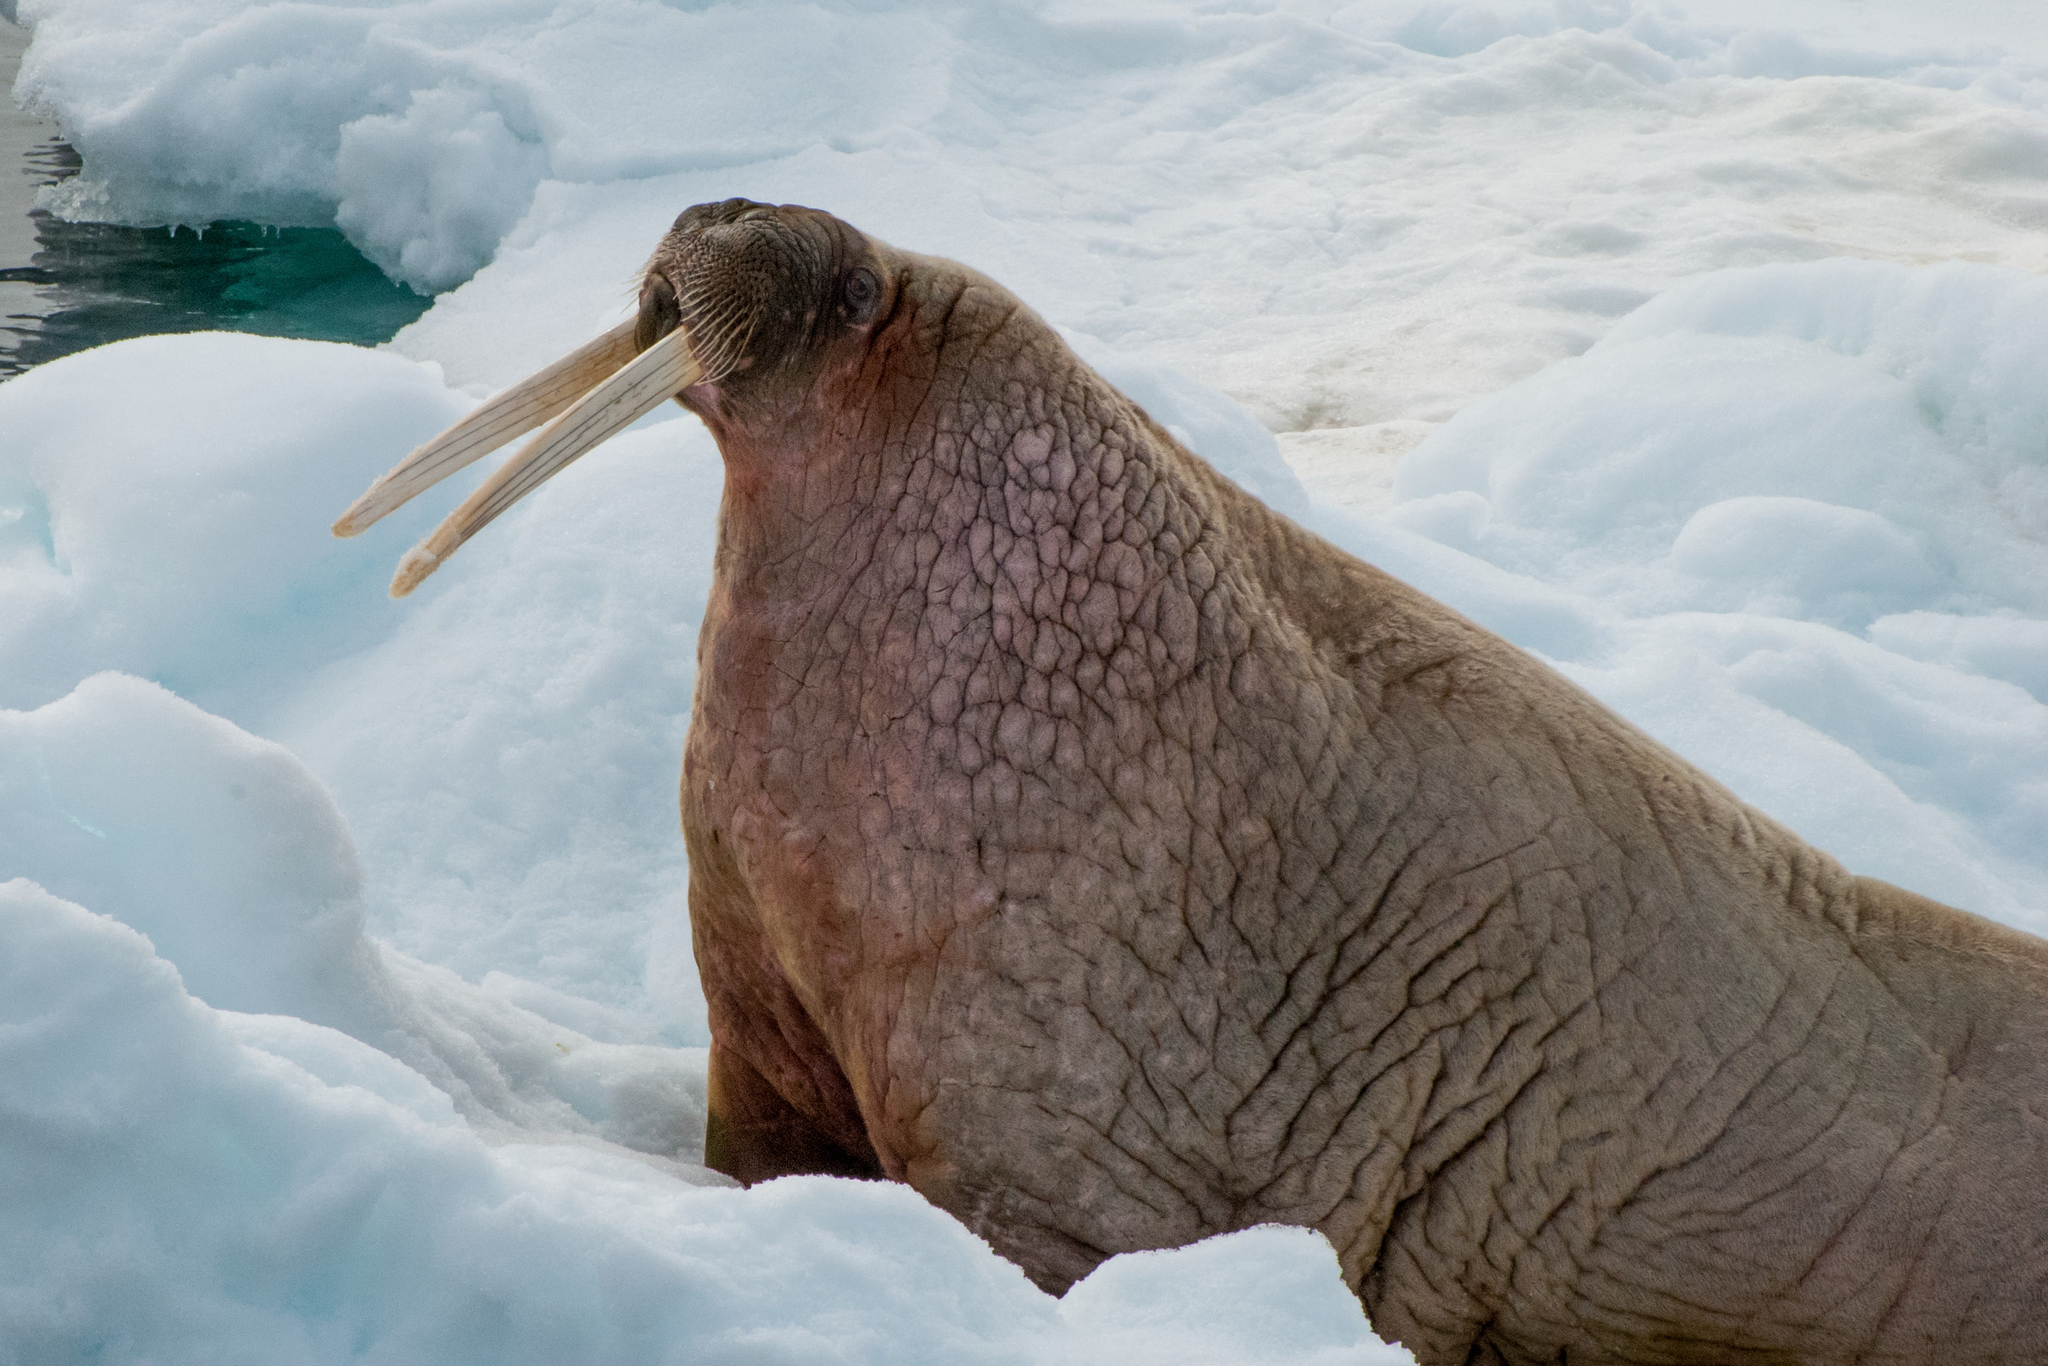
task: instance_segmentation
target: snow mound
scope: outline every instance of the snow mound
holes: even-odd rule
[[[111,668],[153,677],[210,709],[253,721],[265,698],[338,649],[345,650],[377,627],[381,567],[325,529],[388,460],[459,417],[468,405],[425,367],[357,347],[213,333],[138,339],[41,366],[0,389],[0,593],[0,706],[36,706],[65,694],[86,674]],[[409,508],[398,535],[421,535],[432,523]]]
[[[898,1185],[797,1177],[741,1193],[705,1172],[603,1146],[525,1138],[487,1145],[418,1074],[348,1036],[288,1017],[238,1014],[203,1005],[138,931],[18,879],[0,884],[0,1312],[10,1359],[227,1362],[646,1363],[1286,1363],[1361,1366],[1405,1358],[1370,1341],[1326,1242],[1301,1230],[1259,1229],[1175,1252],[1113,1261],[1057,1304],[950,1219]]]
[[[674,794],[719,476],[715,453],[698,423],[666,418],[625,435],[497,525],[402,608],[384,594],[396,558],[447,509],[422,499],[351,542],[332,539],[327,524],[379,473],[470,406],[427,366],[358,348],[211,333],[119,343],[36,369],[0,390],[0,595],[0,705],[40,707],[103,669],[149,676],[232,722],[287,743],[338,797],[365,857],[368,924],[402,950],[477,979],[494,969],[645,1016],[648,974],[669,1012],[650,1025],[670,1043],[705,1043],[683,908],[685,875],[674,823]]]
[[[484,1130],[601,1140],[691,1164],[701,1160],[705,1051],[598,1042],[366,937],[357,858],[346,827],[325,790],[290,752],[209,715],[152,683],[115,673],[88,678],[70,696],[31,712],[0,711],[0,866],[70,900],[90,903],[147,936],[175,963],[192,992],[218,1008],[342,1030],[403,1062],[453,1100],[453,1108]]]

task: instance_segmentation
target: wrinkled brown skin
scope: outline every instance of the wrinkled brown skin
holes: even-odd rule
[[[713,1032],[708,1162],[745,1181],[818,1171],[906,1181],[1057,1293],[1109,1256],[1274,1221],[1323,1231],[1380,1332],[1436,1363],[2043,1362],[2048,1348],[2048,944],[1844,870],[1531,658],[1441,605],[1292,525],[1221,478],[1091,371],[1013,295],[961,265],[895,251],[818,212],[733,202],[688,211],[654,257],[643,294],[643,346],[684,318],[728,375],[681,396],[715,432],[728,472],[681,792],[695,939]],[[717,319],[737,298],[752,321],[743,346]],[[848,300],[860,269],[875,298]]]

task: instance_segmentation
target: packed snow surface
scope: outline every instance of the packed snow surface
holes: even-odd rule
[[[0,386],[0,1361],[1387,1362],[1315,1234],[1256,1229],[1181,1251],[1115,1259],[1057,1303],[907,1189],[809,1178],[740,1192],[700,1166],[705,1026],[689,946],[674,792],[722,470],[704,430],[676,409],[650,417],[502,518],[401,605],[382,595],[396,558],[475,482],[467,475],[349,543],[325,528],[371,479],[474,402],[626,315],[640,262],[681,207],[734,194],[818,204],[901,246],[962,257],[1018,290],[1107,375],[1260,497],[1538,654],[1849,866],[2041,933],[2048,922],[2048,114],[2048,18],[2035,6],[1812,2],[1792,31],[1781,6],[1568,0],[1491,4],[656,4],[652,0],[18,1],[35,35],[17,93],[56,114],[87,164],[52,207],[134,221],[337,223],[393,276],[450,293],[385,351],[214,334],[133,341],[68,358]]]

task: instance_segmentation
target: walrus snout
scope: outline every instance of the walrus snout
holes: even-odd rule
[[[641,297],[640,336],[658,336],[666,326],[680,325],[690,332],[707,384],[720,385],[744,375],[749,389],[799,374],[822,356],[833,337],[862,310],[848,308],[845,283],[857,272],[862,280],[854,292],[872,300],[881,294],[872,245],[862,235],[831,215],[805,207],[730,200],[686,209],[651,257]],[[674,301],[673,323],[668,312],[670,296]]]
[[[690,280],[693,294],[701,293],[720,253],[705,251],[704,232],[741,221],[756,221],[773,216],[771,207],[742,199],[695,205],[680,214],[646,266],[640,290],[633,342],[643,352],[684,322],[677,285],[670,273]]]

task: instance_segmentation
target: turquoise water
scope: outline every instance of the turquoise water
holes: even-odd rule
[[[35,231],[41,246],[27,267],[0,270],[0,281],[36,286],[41,316],[11,316],[0,339],[0,374],[10,374],[88,347],[145,334],[218,329],[369,344],[385,341],[425,311],[432,301],[392,282],[332,229],[269,229],[252,223],[215,223],[202,230],[67,223],[38,212]]]
[[[34,245],[26,260],[0,260],[0,298],[6,305],[0,324],[0,378],[85,348],[140,335],[217,329],[367,344],[385,341],[425,311],[432,301],[390,281],[334,229],[270,228],[247,222],[218,222],[201,229],[70,223],[38,210],[27,214]],[[44,184],[76,172],[77,158],[65,144],[49,139],[30,152],[16,171]]]

